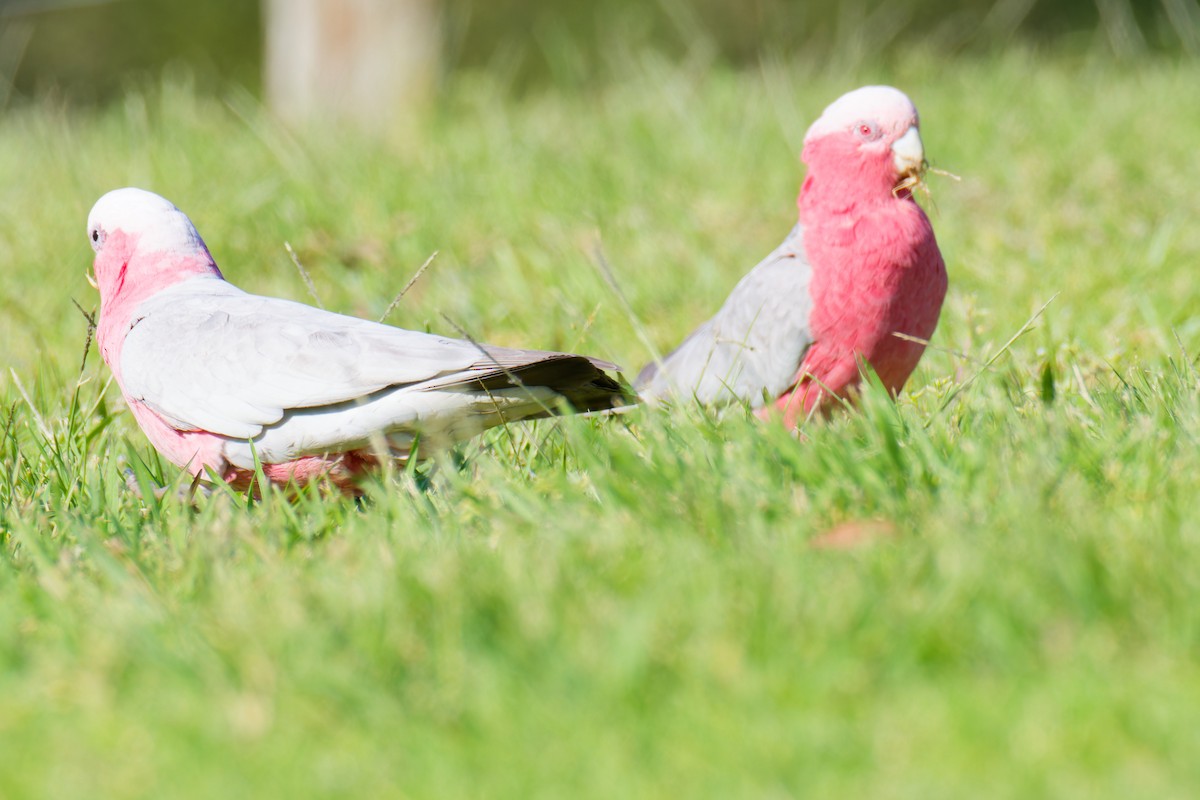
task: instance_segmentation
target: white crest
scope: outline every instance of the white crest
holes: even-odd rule
[[[151,192],[131,187],[110,191],[98,200],[88,215],[87,234],[94,249],[98,250],[107,235],[117,230],[139,237],[138,248],[144,252],[163,251],[192,254],[206,251],[206,246],[188,217],[168,200]]]
[[[821,116],[811,126],[805,136],[805,141],[832,133],[849,130],[861,121],[868,121],[899,134],[918,123],[917,109],[902,91],[889,86],[865,86],[842,95],[825,109]]]

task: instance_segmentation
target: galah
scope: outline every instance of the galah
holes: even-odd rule
[[[103,195],[90,212],[86,231],[95,252],[94,279],[102,300],[95,339],[133,415],[155,448],[168,460],[203,480],[214,475],[240,489],[252,485],[257,462],[272,483],[299,485],[323,476],[347,493],[355,493],[359,476],[385,458],[407,459],[419,435],[424,442],[455,443],[501,423],[556,414],[562,399],[580,411],[603,410],[625,402],[620,384],[607,374],[615,365],[580,355],[496,347],[413,331],[329,312],[296,302],[250,294],[227,282],[190,219],[166,199],[147,191],[127,187]]]
[[[828,106],[806,133],[802,154],[808,170],[798,197],[799,221],[779,247],[742,278],[717,314],[698,328],[667,356],[644,367],[634,385],[647,401],[692,398],[711,406],[743,402],[765,417],[779,411],[790,428],[836,398],[852,398],[867,364],[892,394],[898,393],[916,366],[936,326],[947,286],[945,267],[929,220],[911,195],[927,167],[915,108],[907,96],[891,86],[867,86],[847,93]]]

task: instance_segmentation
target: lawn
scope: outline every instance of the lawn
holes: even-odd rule
[[[249,94],[204,95],[176,76],[94,111],[67,108],[51,98],[10,108],[0,120],[0,402],[0,797],[1038,797],[1192,797],[1200,793],[1200,375],[1200,224],[1200,63],[1161,58],[1126,64],[1020,50],[957,62],[921,55],[840,69],[774,60],[740,73],[631,56],[626,79],[582,92],[543,88],[521,93],[482,73],[458,75],[431,112],[403,121],[381,139],[321,125],[290,132],[273,123]],[[918,103],[929,159],[962,179],[929,176],[929,207],[952,282],[935,343],[897,404],[869,389],[859,412],[808,426],[799,437],[735,411],[718,418],[690,408],[501,428],[436,463],[379,478],[364,505],[318,495],[253,502],[223,490],[197,502],[141,500],[125,488],[123,466],[170,486],[182,483],[138,432],[87,335],[89,249],[83,224],[92,202],[108,189],[133,184],[165,194],[190,214],[228,277],[248,290],[313,301],[284,244],[294,247],[324,307],[377,318],[432,252],[432,265],[387,320],[508,345],[577,350],[637,368],[712,312],[739,276],[780,241],[793,221],[806,125],[841,92],[870,81],[898,84]],[[845,530],[882,531],[845,550],[813,546]],[[620,297],[596,265],[608,263]]]

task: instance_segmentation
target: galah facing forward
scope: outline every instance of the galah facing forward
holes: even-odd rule
[[[457,442],[503,422],[555,414],[562,398],[577,410],[602,410],[624,402],[620,385],[606,373],[616,366],[579,355],[484,346],[340,315],[290,301],[246,293],[225,280],[189,218],[163,197],[130,187],[105,194],[88,215],[88,235],[95,253],[94,276],[102,300],[96,340],[137,422],[158,451],[171,462],[202,478],[210,471],[240,489],[252,484],[256,457],[271,482],[301,484],[323,476],[348,493],[356,492],[356,478],[384,457],[407,459],[417,434],[437,442]]]
[[[809,169],[798,198],[799,222],[781,245],[739,282],[720,310],[666,357],[643,368],[634,385],[644,399],[693,398],[705,404],[747,403],[765,417],[777,408],[790,428],[833,399],[851,397],[860,381],[863,362],[869,365],[892,394],[898,393],[917,364],[937,323],[947,286],[946,270],[929,220],[910,194],[926,167],[916,108],[902,92],[891,87],[867,86],[845,94],[828,107],[806,133],[802,156]]]

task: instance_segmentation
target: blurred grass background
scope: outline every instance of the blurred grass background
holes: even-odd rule
[[[1126,59],[1152,52],[1200,53],[1200,7],[1192,0],[1011,0],[960,3],[947,0],[852,0],[828,4],[801,0],[605,0],[567,4],[546,0],[443,0],[443,75],[480,68],[518,90],[551,82],[562,87],[587,85],[627,75],[629,58],[653,52],[673,61],[748,67],[767,57],[797,58],[835,68],[926,50],[944,57],[990,53],[1013,44],[1101,52]],[[183,69],[209,88],[234,83],[257,91],[262,60],[262,8],[251,0],[207,0],[189,3],[157,0],[0,0],[0,44],[0,79],[25,98],[52,89],[79,101],[109,98],[136,79],[157,76],[164,67]]]
[[[718,6],[603,4],[529,19],[498,4],[447,22],[447,72],[436,104],[379,135],[330,124],[281,125],[259,100],[251,23],[181,62],[170,46],[138,67],[81,69],[77,86],[62,67],[85,43],[40,52],[41,22],[29,30],[17,87],[0,120],[0,797],[510,796],[515,797],[1194,797],[1200,790],[1200,528],[1194,511],[1200,462],[1200,281],[1199,64],[1190,56],[1181,4],[1072,4],[1040,28],[1045,3],[956,8],[938,34],[945,4],[851,5],[811,13],[792,43],[778,4],[762,3],[762,49],[741,44]],[[868,390],[861,412],[809,427],[800,439],[734,412],[716,420],[691,408],[497,430],[436,467],[379,478],[365,507],[319,496],[254,503],[220,492],[193,508],[173,497],[145,502],[125,490],[122,465],[177,485],[123,408],[94,349],[81,365],[88,326],[71,301],[94,310],[84,218],[99,194],[128,183],[161,191],[191,215],[229,279],[253,291],[309,299],[282,243],[292,242],[326,307],[376,318],[433,250],[439,257],[389,321],[450,334],[445,314],[485,341],[586,351],[636,368],[654,346],[668,347],[703,318],[794,223],[800,141],[809,122],[839,93],[870,81],[898,84],[916,100],[930,157],[963,181],[931,176],[928,207],[951,275],[950,293],[934,343],[898,404]],[[92,17],[101,57],[185,34],[173,27],[111,28]],[[891,533],[844,553],[813,547],[824,535],[869,526]],[[594,266],[600,244],[634,311],[627,315]],[[135,0],[71,14],[131,13]]]

